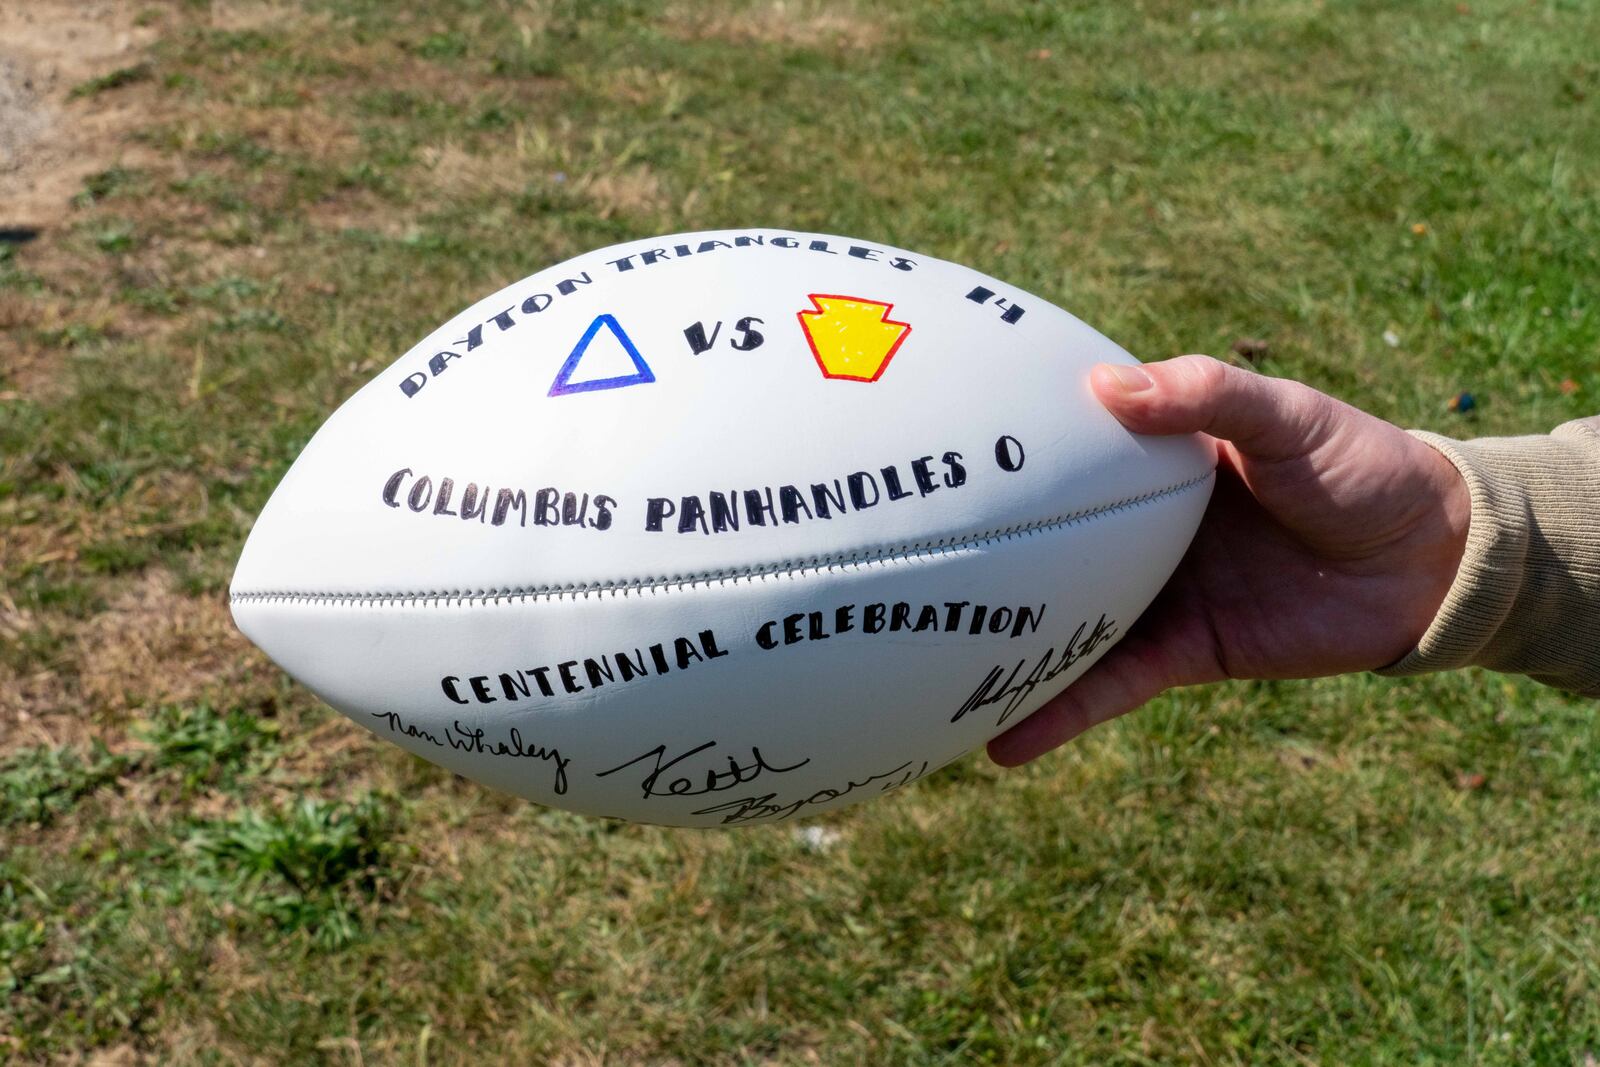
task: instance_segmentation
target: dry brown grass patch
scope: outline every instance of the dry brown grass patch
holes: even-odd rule
[[[85,623],[77,638],[79,688],[84,704],[96,712],[160,704],[192,702],[216,691],[234,691],[248,670],[249,649],[235,629],[222,599],[189,597],[178,591],[170,575],[154,570],[135,582],[110,604],[107,610]]]
[[[20,568],[77,562],[87,544],[134,540],[180,531],[206,518],[210,505],[203,479],[191,472],[157,470],[140,475],[113,501],[97,501],[72,467],[59,463],[52,472],[51,480],[62,490],[62,501],[45,513],[35,515],[26,500],[0,500],[0,525],[7,526],[5,546],[9,566]]]
[[[174,150],[185,156],[203,157],[207,154],[203,146],[206,139],[221,134],[238,135],[275,154],[298,155],[324,162],[338,162],[352,157],[357,144],[355,135],[344,121],[324,108],[309,104],[305,106],[268,109],[236,104],[230,105],[210,104],[203,110],[192,113],[169,127],[168,137]]]
[[[484,154],[471,153],[455,143],[423,148],[417,155],[427,174],[427,183],[437,195],[470,199],[511,195],[524,189],[532,179],[545,177],[544,168],[536,153],[530,152],[522,140],[518,139],[507,152]]]
[[[54,747],[71,740],[84,740],[91,735],[80,718],[64,714],[70,702],[70,682],[49,664],[31,664],[19,669],[0,661],[0,754],[16,749],[42,745]],[[49,647],[68,635],[71,627],[61,619],[40,619],[35,613],[19,610],[11,598],[0,591],[0,641],[15,646],[27,638]]]
[[[20,611],[11,599],[0,596],[0,640],[15,641],[25,636],[59,652],[21,668],[0,664],[0,752],[39,745],[71,746],[98,739],[119,750],[129,741],[120,729],[107,729],[123,714],[134,709],[207,700],[220,704],[236,703],[241,694],[260,689],[251,682],[271,671],[234,628],[225,603],[218,597],[185,596],[169,573],[155,569],[122,584],[106,610],[82,622],[51,613]]]
[[[575,190],[591,202],[601,218],[610,218],[616,214],[641,215],[658,212],[665,207],[666,199],[659,177],[648,168],[641,165],[617,171],[579,177],[574,186]]]
[[[301,154],[320,161],[342,161],[352,158],[358,145],[357,139],[346,123],[325,109],[313,105],[287,109],[261,110],[242,110],[235,118],[233,125],[242,132],[276,152]]]
[[[64,384],[59,372],[69,330],[86,331],[95,338],[121,338],[151,334],[164,324],[155,317],[131,311],[103,291],[74,299],[51,292],[33,296],[12,292],[0,296],[0,329],[9,332],[4,378],[8,390],[39,402],[58,393]],[[54,256],[30,257],[30,266],[40,266],[50,272],[68,258],[59,248]]]
[[[235,0],[212,0],[205,14],[212,29],[232,31],[260,30],[281,27],[287,24],[303,25],[309,20],[304,10],[273,2],[239,2]]]
[[[670,11],[666,21],[667,31],[682,40],[718,40],[737,44],[776,45],[834,51],[864,51],[877,47],[887,36],[884,15],[864,12],[845,5],[797,2],[793,0],[775,0],[735,12],[708,10],[706,6],[685,4]]]
[[[507,142],[502,152],[475,153],[453,143],[430,147],[418,153],[433,194],[458,200],[515,196],[535,183],[552,181],[556,174],[563,174],[572,193],[590,202],[598,215],[606,219],[618,214],[647,214],[663,210],[668,201],[658,174],[642,164],[628,165],[611,162],[610,168],[584,172],[571,151],[545,137],[519,136]]]

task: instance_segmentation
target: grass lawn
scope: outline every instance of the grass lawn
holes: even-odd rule
[[[1594,1064],[1600,1056],[1600,720],[1592,703],[1491,674],[1231,685],[1177,693],[1025,770],[1005,774],[977,756],[893,797],[823,820],[811,839],[787,825],[717,834],[617,826],[534,807],[464,783],[369,736],[293,685],[231,629],[225,584],[254,513],[333,406],[437,323],[498,286],[593,246],[672,230],[772,224],[856,235],[967,263],[1063,305],[1147,359],[1265,340],[1264,372],[1300,378],[1393,420],[1461,436],[1539,431],[1600,408],[1600,6],[1585,0],[1138,2],[620,2],[307,0],[275,6],[153,0],[131,5],[151,42],[136,63],[78,86],[74,106],[138,105],[116,161],[88,176],[62,223],[0,250],[0,1060],[129,1063]]]

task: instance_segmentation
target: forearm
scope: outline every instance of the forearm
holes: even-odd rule
[[[1378,674],[1405,675],[1476,665],[1499,671],[1525,674],[1546,684],[1587,695],[1600,696],[1600,420],[1600,416],[1563,425],[1549,436],[1483,439],[1463,442],[1425,433],[1415,434],[1450,459],[1466,480],[1473,502],[1466,552],[1453,583],[1435,619],[1412,652]]]

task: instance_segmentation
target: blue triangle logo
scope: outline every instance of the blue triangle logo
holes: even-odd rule
[[[551,397],[568,394],[620,388],[632,385],[654,382],[655,377],[631,340],[611,314],[602,314],[594,319],[559,370],[548,393]],[[609,331],[630,359],[636,369],[635,373],[576,382],[570,380],[594,340],[603,327]]]

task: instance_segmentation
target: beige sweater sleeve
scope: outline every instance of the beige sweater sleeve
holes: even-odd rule
[[[1473,504],[1466,550],[1454,582],[1434,620],[1412,653],[1377,673],[1394,676],[1475,666],[1527,675],[1546,684],[1590,696],[1600,696],[1600,416],[1562,425],[1552,435],[1458,441],[1413,431],[1445,456],[1463,473]]]

